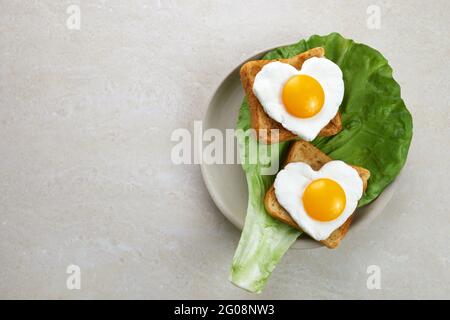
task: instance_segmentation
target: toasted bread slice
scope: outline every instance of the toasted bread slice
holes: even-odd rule
[[[257,73],[261,70],[264,65],[274,61],[280,61],[291,65],[298,69],[300,69],[304,61],[312,57],[323,57],[325,52],[324,48],[318,47],[309,50],[293,57],[288,59],[264,60],[256,60],[245,63],[240,70],[240,76],[242,84],[248,100],[251,117],[251,125],[258,133],[262,131],[262,134],[258,134],[258,138],[262,141],[268,144],[297,139],[297,135],[287,130],[279,123],[268,116],[257,98],[253,92],[253,84]],[[342,123],[339,111],[334,118],[320,131],[319,136],[331,136],[336,134],[342,130]],[[279,133],[278,137],[271,135],[271,129],[278,129]]]
[[[313,169],[317,171],[326,163],[332,160],[331,158],[308,142],[302,141],[295,141],[289,150],[285,164],[293,162],[304,162],[310,165]],[[301,229],[288,213],[279,203],[276,198],[274,186],[272,185],[265,195],[264,203],[267,211],[271,216],[300,230]],[[343,225],[334,231],[332,233],[327,239],[320,241],[329,248],[336,248],[340,242],[344,237],[347,232],[352,220],[352,216],[350,216]],[[368,180],[370,176],[370,171],[364,168],[356,166],[352,166],[359,174],[363,182],[363,190],[366,191]]]

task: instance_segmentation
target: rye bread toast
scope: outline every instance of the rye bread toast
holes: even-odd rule
[[[258,133],[263,130],[263,134],[258,134],[258,139],[268,144],[297,139],[299,138],[297,135],[287,130],[279,123],[268,116],[262,106],[253,92],[253,84],[257,73],[261,70],[264,65],[274,61],[280,61],[291,65],[300,70],[304,61],[312,57],[323,57],[325,52],[324,48],[317,47],[287,59],[265,60],[255,60],[245,63],[240,70],[240,76],[242,84],[248,100],[251,117],[251,125]],[[339,111],[334,118],[320,131],[319,136],[331,136],[336,134],[342,130],[342,123]],[[270,133],[270,129],[279,129],[278,139]]]
[[[331,158],[308,142],[302,141],[297,141],[292,144],[289,150],[285,164],[293,162],[304,162],[310,165],[313,169],[317,171],[326,163],[332,160]],[[274,186],[272,185],[267,192],[264,199],[264,204],[267,211],[271,216],[283,222],[288,224],[297,229],[301,230],[297,223],[293,220],[289,214],[279,203],[276,198]],[[332,233],[327,239],[320,241],[329,248],[336,248],[340,242],[344,237],[347,232],[352,220],[352,216],[350,216],[343,225],[334,231]],[[370,171],[364,168],[356,166],[352,166],[359,174],[363,182],[363,190],[366,191],[368,180],[370,176]]]

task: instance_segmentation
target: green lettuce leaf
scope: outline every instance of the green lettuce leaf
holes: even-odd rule
[[[340,109],[344,130],[332,137],[318,137],[312,143],[333,158],[364,167],[372,172],[366,192],[357,205],[363,206],[374,200],[396,177],[405,163],[412,136],[412,118],[401,98],[399,84],[392,78],[392,70],[387,61],[379,52],[370,47],[344,38],[339,33],[332,33],[326,36],[313,36],[306,40],[302,40],[295,44],[276,49],[265,55],[264,59],[288,58],[315,47],[324,47],[326,57],[339,65],[344,74],[345,94]],[[283,255],[301,233],[270,217],[265,210],[263,202],[264,196],[274,179],[274,175],[263,175],[261,169],[264,165],[259,160],[253,165],[244,155],[242,161],[248,184],[249,196],[248,210],[242,235],[234,257],[230,278],[233,283],[252,292],[260,293],[269,276]],[[240,111],[237,129],[250,129],[250,116],[246,99],[244,99]],[[258,146],[258,142],[250,137],[238,136],[239,150],[244,151]],[[272,161],[278,161],[289,147],[289,143],[280,143],[277,151],[271,154]]]
[[[287,150],[289,143],[280,143],[273,149],[265,150],[262,154],[269,155],[269,161],[262,163],[261,157],[257,157],[256,161],[248,159],[251,153],[249,150],[256,150],[260,146],[252,135],[237,134],[237,138],[241,157],[241,162],[244,169],[248,186],[249,197],[245,224],[237,250],[234,257],[230,279],[235,285],[252,292],[260,293],[271,273],[280,259],[301,233],[297,230],[271,217],[265,210],[263,200],[265,193],[273,182],[275,175],[263,175],[261,171],[275,161],[279,164],[279,159]],[[237,128],[245,132],[250,128],[250,111],[245,98],[240,111]]]

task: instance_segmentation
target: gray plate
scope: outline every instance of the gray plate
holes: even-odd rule
[[[205,184],[213,200],[219,209],[230,222],[240,229],[243,228],[247,206],[248,196],[247,185],[241,165],[237,164],[206,164],[202,163],[201,168],[202,173]],[[224,79],[215,92],[211,100],[203,122],[203,130],[214,128],[221,130],[224,134],[226,129],[234,129],[237,121],[239,109],[241,105],[244,95],[239,76],[239,70],[242,64],[237,67]],[[383,210],[391,198],[395,189],[394,182],[384,190],[384,192],[371,204],[357,210],[356,214],[346,239],[348,242],[352,234],[359,232],[368,226]],[[301,236],[292,247],[296,249],[308,249],[317,248],[323,246],[320,242],[315,241],[306,236]],[[273,49],[269,49],[256,55],[247,60],[256,60],[261,58],[264,54]]]

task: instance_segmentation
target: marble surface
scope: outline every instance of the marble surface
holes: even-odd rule
[[[446,184],[450,179],[449,148],[450,26],[448,1],[282,1],[176,1],[172,0],[124,1],[13,1],[0,0],[0,298],[234,298],[300,299],[319,298],[450,298],[449,197]],[[240,234],[220,213],[210,198],[203,183],[198,165],[175,165],[170,162],[171,134],[175,128],[193,128],[193,121],[202,119],[213,91],[227,73],[244,59],[266,48],[293,42],[313,34],[326,34],[334,31],[379,49],[388,59],[402,88],[402,95],[414,119],[414,136],[407,163],[400,177],[399,187],[384,213],[363,233],[355,234],[337,250],[317,249],[308,251],[290,250],[275,271],[264,292],[257,297],[232,286],[228,280],[229,268]],[[66,267],[76,263],[81,269],[81,290],[68,290]],[[68,30],[66,8],[72,4],[79,5],[81,12],[81,30]],[[381,271],[381,290],[369,290],[366,285],[368,265],[378,265]],[[371,4],[381,9],[380,29],[369,29],[367,9]]]

